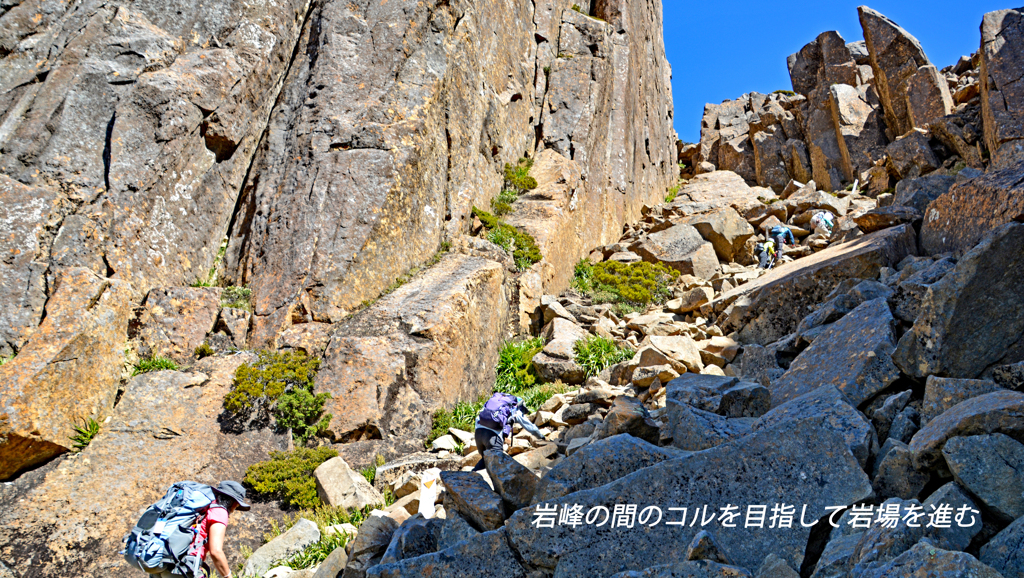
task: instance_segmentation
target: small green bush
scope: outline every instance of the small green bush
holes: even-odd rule
[[[512,255],[518,269],[523,271],[543,258],[532,236],[502,221],[496,216],[473,207],[472,212],[483,224],[488,231],[488,239],[502,247],[507,251],[511,250]]]
[[[543,338],[538,337],[516,342],[508,342],[500,350],[498,363],[496,367],[496,381],[493,391],[516,395],[533,386],[537,383],[537,376],[532,361],[533,357],[543,349],[544,345]]]
[[[175,362],[167,358],[156,356],[152,357],[140,360],[133,370],[132,376],[138,375],[154,371],[167,370],[177,371],[179,367]]]
[[[251,303],[252,293],[251,289],[244,287],[230,286],[223,289],[221,295],[221,306],[231,308],[241,309],[252,312]]]
[[[92,418],[87,418],[79,425],[73,425],[73,429],[76,434],[70,437],[75,451],[80,451],[86,448],[92,440],[100,431],[101,425],[98,421]]]
[[[475,420],[489,396],[485,396],[473,403],[458,402],[451,411],[443,409],[437,410],[432,417],[432,429],[425,442],[428,446],[431,442],[440,437],[447,434],[450,428],[460,429],[466,431],[473,431],[475,427]]]
[[[582,13],[581,7],[577,4],[573,4],[572,6],[572,10]]]
[[[316,491],[315,479],[312,474],[315,469],[324,462],[338,455],[336,450],[326,447],[312,449],[299,447],[290,452],[272,452],[269,460],[255,464],[249,467],[243,480],[245,484],[262,496],[280,500],[286,505],[297,508],[315,508],[321,504]]]
[[[508,189],[503,189],[497,197],[491,200],[491,206],[495,215],[502,216],[512,212],[512,204],[517,200],[518,196],[514,190]]]
[[[581,293],[588,294],[593,290],[593,265],[589,259],[583,258],[574,265],[574,274],[571,286]]]
[[[560,382],[543,384],[533,387],[519,394],[524,400],[525,404],[531,412],[535,412],[547,401],[554,395],[567,392],[571,388]]]
[[[777,90],[773,91],[773,94],[781,94],[787,96],[795,96],[796,93],[792,90],[780,89],[781,90]]]
[[[534,189],[538,186],[537,181],[528,174],[533,165],[533,159],[525,158],[520,158],[516,166],[506,163],[504,171],[505,184],[504,188],[518,195]]]
[[[668,193],[665,198],[665,203],[670,203],[674,201],[677,196],[679,191],[681,187],[681,183],[677,183],[668,189]]]
[[[14,355],[10,355],[12,356],[0,356],[0,366],[2,366],[9,361],[13,360],[14,359]]]
[[[277,426],[290,429],[296,442],[303,445],[311,438],[319,435],[326,431],[333,416],[323,412],[326,401],[332,397],[328,392],[313,394],[310,390],[302,388],[295,388],[282,394],[275,405],[273,411]]]
[[[361,475],[366,479],[369,484],[373,485],[375,481],[376,471],[377,468],[384,465],[386,461],[383,455],[377,453],[374,463],[370,464],[364,468],[360,470]]]
[[[293,570],[299,570],[313,567],[318,565],[322,562],[336,549],[346,547],[350,539],[349,534],[342,532],[335,532],[327,533],[322,530],[320,539],[316,542],[308,546],[300,552],[289,558],[285,564]]]
[[[594,266],[594,289],[592,297],[595,302],[627,303],[639,307],[666,301],[670,295],[669,284],[678,276],[677,272],[660,263],[656,264],[641,262],[626,264],[615,261],[605,261]]]
[[[204,342],[194,350],[194,356],[200,359],[214,355],[214,351],[208,342]]]
[[[597,375],[605,368],[633,357],[634,352],[627,348],[620,348],[612,340],[602,337],[593,335],[587,338],[577,341],[574,345],[575,360],[586,372],[587,377]]]

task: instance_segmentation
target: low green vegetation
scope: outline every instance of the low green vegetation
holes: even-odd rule
[[[781,94],[787,96],[795,96],[796,93],[792,90],[780,89],[781,90],[776,90],[771,94]]]
[[[595,303],[614,303],[620,314],[640,310],[653,303],[664,303],[670,296],[669,284],[678,276],[677,272],[660,263],[656,264],[641,262],[626,264],[615,261],[605,261],[592,266],[587,260],[580,260],[574,272],[573,287],[585,294],[590,295]]]
[[[523,157],[519,159],[516,165],[506,164],[504,170],[504,189],[511,190],[518,194],[522,194],[534,189],[538,186],[537,181],[528,174],[534,163],[533,159]]]
[[[375,481],[376,471],[377,468],[384,465],[386,461],[383,455],[379,454],[378,453],[373,463],[360,470],[361,475],[366,479],[369,484],[373,485]]]
[[[612,340],[599,336],[593,335],[578,341],[574,344],[575,362],[585,370],[587,378],[598,374],[607,367],[629,359],[635,354],[631,349],[618,347]]]
[[[472,403],[458,401],[451,411],[441,408],[432,415],[432,427],[425,442],[427,446],[436,439],[447,434],[450,428],[460,429],[466,431],[473,431],[476,417],[486,401],[487,397],[482,398]]]
[[[496,380],[494,391],[516,395],[534,386],[537,382],[537,376],[531,359],[544,348],[543,338],[538,337],[520,341],[511,341],[505,344],[499,352],[499,359],[496,368]]]
[[[573,4],[572,6],[572,10],[582,13],[581,7],[577,4]]]
[[[221,295],[221,306],[223,307],[240,309],[252,312],[251,302],[252,294],[251,289],[245,287],[233,286],[223,288]]]
[[[540,261],[542,256],[533,237],[527,233],[505,223],[496,216],[473,207],[472,212],[483,224],[487,231],[487,239],[493,243],[500,246],[512,255],[517,268],[521,271]]]
[[[225,235],[220,245],[213,264],[205,277],[198,278],[189,285],[192,287],[216,287],[218,279],[218,269],[219,269],[227,250],[228,239]]]
[[[194,356],[199,359],[204,359],[202,358],[213,356],[215,352],[209,344],[208,342],[204,342],[194,350]]]
[[[303,351],[274,352],[262,351],[255,362],[241,365],[236,371],[232,388],[224,398],[224,408],[237,417],[244,418],[256,413],[268,411],[272,414],[278,427],[291,429],[293,437],[300,445],[304,445],[309,439],[322,433],[329,425],[332,415],[323,413],[324,405],[331,396],[327,393],[314,394],[315,377],[320,365],[320,359],[307,357]]]
[[[670,203],[674,201],[677,196],[679,191],[681,187],[681,182],[677,182],[677,183],[668,189],[668,193],[665,198],[665,203]]]
[[[80,424],[73,425],[74,434],[69,438],[73,443],[73,447],[75,451],[80,451],[86,448],[95,436],[99,433],[101,426],[100,422],[92,418],[87,418]]]
[[[268,541],[282,534],[293,526],[301,519],[305,518],[317,524],[321,536],[320,540],[288,559],[284,564],[295,570],[310,568],[323,562],[331,552],[338,548],[344,548],[352,538],[349,534],[328,529],[335,525],[350,524],[358,528],[369,517],[369,513],[379,505],[370,505],[360,510],[348,510],[338,507],[322,505],[311,509],[300,511],[291,516],[286,515],[282,524],[271,520],[271,532],[264,537]]]
[[[9,356],[0,356],[0,366],[2,366],[14,358],[14,354]]]
[[[328,447],[310,448],[299,447],[289,452],[272,452],[269,460],[248,466],[243,482],[263,497],[280,500],[285,505],[301,509],[310,509],[318,507],[321,503],[317,493],[313,471],[324,462],[338,455],[337,451]]]
[[[513,190],[507,189],[503,189],[496,198],[491,200],[491,207],[495,215],[499,216],[503,216],[512,212],[512,204],[517,200],[518,196]]]
[[[155,356],[139,360],[132,372],[132,376],[136,376],[142,374],[155,371],[166,370],[176,371],[180,367],[172,360],[159,356]]]
[[[953,166],[950,170],[950,174],[955,175],[959,174],[963,169],[967,168],[967,164],[962,160],[958,160]]]

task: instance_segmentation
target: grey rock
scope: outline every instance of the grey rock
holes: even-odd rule
[[[478,530],[487,531],[500,527],[505,518],[504,510],[501,497],[495,493],[481,476],[474,472],[442,472],[441,480],[445,488],[444,496],[446,511],[454,510],[460,514]]]
[[[731,418],[760,417],[769,411],[771,403],[770,392],[768,388],[759,384],[747,382],[740,382],[722,392],[718,408],[716,413]]]
[[[650,466],[605,486],[568,495],[548,505],[579,504],[587,511],[591,506],[621,503],[651,504],[651,496],[657,496],[656,504],[702,504],[715,511],[727,504],[807,504],[806,519],[817,519],[824,515],[826,506],[855,503],[871,494],[870,483],[841,437],[809,419],[778,431],[760,432],[730,444]],[[589,524],[570,530],[562,526],[549,529],[533,527],[534,511],[524,509],[511,518],[508,525],[510,540],[525,562],[564,577],[604,575],[682,561],[686,547],[698,529],[664,524],[613,532]],[[797,568],[803,560],[809,529],[798,527],[775,531],[762,528],[743,528],[741,524],[734,528],[720,528],[715,537],[739,567],[756,568],[770,552]]]
[[[869,520],[869,525],[862,535],[850,559],[853,574],[857,575],[888,562],[896,558],[914,546],[926,534],[926,524],[918,522],[913,526],[907,519],[912,507],[920,511],[921,504],[916,500],[901,500],[897,498],[890,498],[877,507],[887,510],[891,509],[898,514],[898,521],[894,524],[885,524],[875,523],[876,512]]]
[[[1022,61],[1020,46],[1023,11],[1018,8],[990,12],[984,15],[981,27],[981,62],[980,81],[985,143],[992,156],[992,166],[999,168],[1018,165],[1024,156],[1020,140],[1022,136],[1022,111],[1021,80],[1018,74]]]
[[[898,394],[887,397],[881,407],[871,413],[873,423],[880,439],[884,441],[889,437],[889,429],[897,415],[905,408],[912,395],[912,390],[907,390]]]
[[[518,561],[507,540],[506,529],[501,529],[480,534],[465,541],[459,542],[446,550],[389,564],[381,564],[373,567],[366,574],[367,578],[399,578],[413,576],[442,576],[454,578],[477,578],[484,576],[499,578],[526,578],[527,574]]]
[[[359,531],[355,539],[348,548],[349,559],[344,571],[339,578],[362,578],[367,576],[367,571],[377,565],[390,544],[392,538],[399,525],[395,520],[378,512],[375,516],[373,512],[359,527]]]
[[[965,400],[1004,389],[994,382],[986,380],[958,379],[929,376],[925,383],[924,398],[920,412],[921,426]]]
[[[456,512],[446,512],[446,518],[442,526],[440,534],[438,538],[438,551],[445,550],[450,548],[458,543],[469,540],[481,533],[475,529],[461,516]]]
[[[993,230],[1024,215],[1024,168],[1016,165],[1002,170],[992,171],[982,176],[956,183],[947,192],[928,204],[924,212],[924,219],[920,235],[921,252],[931,255],[950,252],[960,255],[974,247]]]
[[[1024,516],[1016,520],[1000,532],[981,548],[979,557],[980,561],[998,571],[1006,578],[1024,576]]]
[[[969,512],[968,510],[980,511],[975,503],[956,482],[949,482],[934,492],[923,503],[925,513],[933,513],[943,505],[948,506],[954,514],[953,521],[948,528],[933,527],[928,529],[928,535],[938,547],[948,550],[965,550],[970,544],[973,538],[981,532],[983,526],[981,514]],[[956,519],[962,513],[964,518]]]
[[[908,406],[899,413],[893,421],[888,433],[888,437],[905,443],[909,442],[913,436],[919,429],[920,415],[912,406]]]
[[[904,373],[916,377],[939,375],[972,378],[1010,354],[1024,331],[1024,293],[1018,289],[1024,285],[1024,267],[1019,267],[1020,247],[1024,245],[1024,224],[1006,224],[995,230],[980,244],[965,255],[950,272],[931,286],[921,305],[921,312],[911,329],[902,336],[892,359]],[[965,322],[972,328],[968,333],[963,330]],[[999,303],[999,307],[990,307],[989,303]],[[1012,362],[1020,359],[1006,359],[1003,363]]]
[[[992,374],[993,380],[1001,386],[1009,389],[1020,390],[1024,389],[1024,360],[1013,364],[1005,365],[994,368]]]
[[[489,450],[483,454],[486,470],[494,486],[495,491],[502,497],[511,512],[530,505],[540,481],[538,476],[503,451]]]
[[[886,148],[887,159],[886,164],[888,169],[902,178],[912,178],[932,172],[941,166],[941,162],[932,148],[927,134],[918,130],[912,130],[890,144]]]
[[[909,276],[905,280],[899,281],[892,301],[894,314],[897,318],[913,324],[919,314],[922,301],[931,285],[938,281],[954,268],[956,262],[949,258],[943,258]]]
[[[686,555],[686,560],[691,561],[704,560],[728,565],[730,562],[727,555],[721,548],[711,533],[701,530],[693,538],[687,548]]]
[[[887,498],[912,499],[917,498],[930,479],[929,473],[921,471],[915,468],[913,462],[913,454],[905,443],[890,438],[885,445],[889,448],[883,448],[880,452],[873,482],[876,495],[880,498]]]
[[[748,578],[752,575],[745,569],[721,564],[711,561],[700,560],[702,561],[689,561],[653,566],[641,571],[627,571],[614,574],[610,578]]]
[[[1002,433],[1017,439],[1024,439],[1024,425],[1019,418],[1024,412],[1024,394],[1008,390],[1003,390],[982,395],[963,401],[930,421],[919,431],[915,434],[909,445],[914,454],[915,465],[921,468],[929,468],[935,466],[942,458],[941,452],[947,440],[959,436],[970,436],[993,433]]]
[[[838,529],[834,529],[832,537],[828,542],[819,559],[812,574],[812,578],[850,578],[850,572],[851,560],[864,533],[863,531],[847,534],[841,534]],[[849,527],[843,526],[841,521],[840,529]]]
[[[666,230],[651,234],[644,239],[630,246],[630,249],[642,257],[644,261],[663,264],[683,274],[689,274],[705,279],[709,279],[720,270],[719,262],[713,245],[703,239],[695,227],[687,224],[678,224]]]
[[[835,385],[856,406],[874,396],[898,378],[899,372],[889,356],[895,348],[892,316],[885,299],[879,298],[861,304],[833,325],[795,359],[787,372],[772,385],[772,404],[776,406],[806,393],[812,389],[825,384]],[[837,356],[849,361],[839,367],[830,361]]]
[[[255,551],[246,561],[243,574],[247,575],[262,576],[279,562],[284,561],[320,540],[320,532],[315,522],[302,518],[294,526]]]
[[[1024,516],[1024,446],[1006,435],[995,433],[983,435],[951,438],[943,447],[942,454],[957,483],[966,489],[999,518],[1008,521]]]
[[[895,188],[895,195],[892,202],[892,206],[902,206],[911,207],[917,210],[923,215],[928,205],[943,194],[947,193],[956,181],[955,176],[931,174],[923,177],[904,179],[898,182]]]
[[[799,573],[792,569],[784,560],[773,554],[769,554],[758,569],[755,578],[799,578]]]
[[[900,578],[908,576],[931,576],[942,577],[969,576],[980,578],[1001,578],[1001,573],[983,564],[971,555],[961,552],[952,552],[943,550],[922,541],[891,561],[879,567],[866,569],[857,576],[865,578]]]
[[[379,564],[391,564],[405,559],[419,557],[436,551],[438,546],[439,538],[444,521],[436,518],[428,519],[417,513],[401,524],[393,535],[391,541]]]
[[[664,438],[671,438],[671,446],[688,451],[700,451],[726,443],[749,434],[755,420],[751,418],[728,418],[673,401],[667,400],[668,411],[664,434]]]
[[[643,404],[636,398],[628,396],[618,396],[614,401],[601,423],[595,428],[592,439],[598,440],[624,433],[628,434],[653,443],[657,441],[661,434],[659,424],[651,417],[649,412]]]
[[[318,566],[312,578],[336,578],[343,573],[345,567],[348,561],[348,555],[344,547],[339,547],[330,553]]]
[[[621,434],[594,441],[560,462],[544,475],[534,496],[533,503],[545,503],[572,493],[605,485],[639,470],[682,455],[681,451],[670,448],[662,448],[627,434]]]
[[[892,205],[892,206],[875,208],[855,217],[854,221],[860,230],[866,234],[902,224],[920,221],[922,217],[922,212],[913,207]]]

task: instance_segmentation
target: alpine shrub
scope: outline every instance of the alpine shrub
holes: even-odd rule
[[[525,270],[543,258],[532,236],[502,221],[496,216],[473,207],[472,212],[483,224],[488,231],[487,239],[502,247],[507,251],[511,251],[514,260],[519,270]]]
[[[270,460],[254,464],[248,468],[243,482],[262,496],[280,500],[287,505],[297,508],[315,508],[321,504],[316,489],[315,479],[312,474],[315,469],[324,462],[338,455],[336,450],[326,447],[311,449],[301,447],[289,452],[271,452]]]
[[[70,437],[75,451],[80,451],[86,448],[92,440],[100,431],[101,425],[98,421],[92,418],[88,418],[81,424],[72,426],[76,434]]]
[[[520,158],[518,162],[515,166],[506,163],[504,171],[505,184],[504,188],[513,192],[517,195],[535,189],[538,185],[537,181],[528,174],[533,165],[533,159],[525,158]]]
[[[544,345],[543,338],[538,337],[516,342],[508,342],[500,350],[498,363],[496,367],[496,382],[493,391],[517,395],[537,383],[537,376],[532,361],[533,357],[543,349]]]
[[[593,265],[588,258],[582,258],[574,267],[574,274],[571,286],[581,293],[588,294],[593,290],[593,280],[594,270]]]
[[[599,336],[592,336],[578,341],[574,344],[575,362],[585,370],[587,377],[595,376],[605,368],[629,359],[635,354],[630,349],[618,347],[612,340]]]
[[[173,361],[159,356],[152,357],[140,360],[138,364],[133,368],[132,376],[138,375],[154,371],[167,370],[177,371],[180,367]]]
[[[662,303],[670,297],[669,284],[678,276],[677,272],[660,263],[656,264],[641,262],[626,264],[615,261],[605,261],[594,266],[593,283],[593,297],[595,302],[625,303],[640,307],[655,303]]]
[[[230,286],[223,289],[221,295],[221,307],[241,309],[251,312],[251,303],[252,293],[251,289],[244,287]]]

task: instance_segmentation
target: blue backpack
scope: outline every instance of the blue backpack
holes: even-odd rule
[[[147,573],[152,574],[168,571],[183,576],[198,576],[201,563],[193,547],[198,531],[198,525],[215,499],[213,488],[196,482],[186,481],[176,483],[170,488],[162,499],[148,507],[129,534],[123,538],[124,549],[121,553],[130,565]]]
[[[507,437],[511,432],[511,426],[509,422],[512,413],[519,404],[518,398],[512,395],[503,393],[495,393],[485,404],[479,415],[479,420],[488,420],[497,423],[501,425],[503,434]]]

